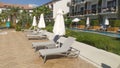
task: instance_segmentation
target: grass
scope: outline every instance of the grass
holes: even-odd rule
[[[82,32],[78,32],[70,30],[67,30],[66,35],[67,36],[72,36],[78,39],[77,40],[77,41],[85,43],[98,48],[101,49],[111,52],[115,53],[119,55],[120,55],[120,39],[118,38],[109,37],[104,35],[97,34],[93,33]]]

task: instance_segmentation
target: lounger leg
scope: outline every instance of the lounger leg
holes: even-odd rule
[[[37,51],[37,47],[35,47],[35,53]]]
[[[44,64],[46,61],[46,56],[44,56]]]

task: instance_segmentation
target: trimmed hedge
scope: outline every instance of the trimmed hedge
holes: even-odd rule
[[[65,20],[65,24],[67,28],[68,27],[69,28],[72,23],[72,19],[69,19]]]
[[[91,20],[91,24],[90,22],[91,26],[99,26],[100,25],[99,20]]]
[[[85,20],[81,20],[79,24],[81,25],[85,25],[86,24]]]
[[[120,20],[110,20],[110,25],[113,27],[120,27]]]

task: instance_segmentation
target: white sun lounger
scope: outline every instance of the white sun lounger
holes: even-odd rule
[[[75,53],[72,55],[71,56],[74,56],[77,57],[79,54],[80,51],[75,49],[75,48],[74,51],[73,51],[73,48],[71,48],[72,43],[75,41],[75,38],[72,37],[68,37],[64,42],[61,47],[58,48],[53,48],[53,49],[41,49],[41,50],[39,50],[40,56],[42,56],[44,60],[44,63],[45,63],[46,59],[46,57],[51,55],[65,55],[65,56],[70,56],[70,55],[72,51]],[[75,52],[74,51],[75,51]]]
[[[60,39],[55,39],[58,41],[51,40],[43,42],[34,42],[32,43],[32,47],[36,49],[34,50],[37,51],[40,49],[47,48],[53,48],[60,47],[60,46],[64,41],[66,38],[62,37],[58,38]]]

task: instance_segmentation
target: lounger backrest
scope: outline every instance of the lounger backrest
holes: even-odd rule
[[[46,34],[49,40],[53,40],[53,39],[55,35],[53,33],[47,32],[46,33]]]
[[[64,42],[61,48],[66,51],[69,50],[70,47],[75,40],[76,39],[72,37],[68,37]]]
[[[57,42],[61,43],[65,43],[63,42],[68,38],[62,37],[60,37],[57,41]]]
[[[53,39],[53,40],[56,44],[57,40],[61,37],[59,35],[55,35]]]

